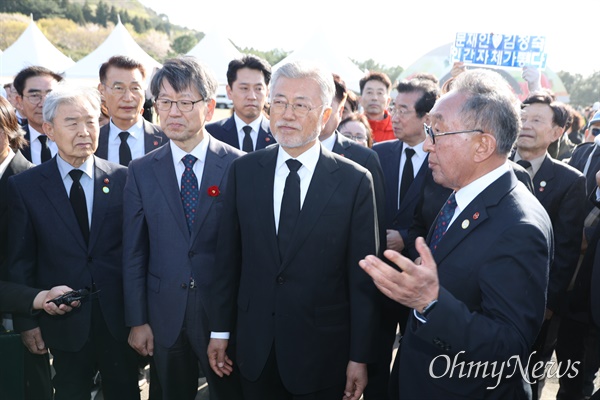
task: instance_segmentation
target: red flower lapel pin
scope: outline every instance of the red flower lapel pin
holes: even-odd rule
[[[212,197],[216,197],[219,196],[220,192],[219,187],[215,185],[216,186],[210,186],[208,189],[208,195]]]

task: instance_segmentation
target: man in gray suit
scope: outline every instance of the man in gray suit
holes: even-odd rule
[[[215,266],[214,258],[227,172],[232,161],[244,153],[215,139],[204,128],[206,122],[211,120],[216,104],[215,97],[218,84],[212,73],[192,57],[180,57],[166,62],[153,78],[151,88],[163,130],[170,139],[169,143],[153,153],[132,161],[129,167],[130,174],[126,186],[124,217],[124,245],[125,303],[126,323],[132,327],[129,342],[132,347],[142,355],[153,355],[165,399],[193,399],[196,395],[199,363],[209,383],[211,399],[237,399],[241,397],[236,375],[220,380],[208,366],[207,348],[210,335],[206,310],[210,301],[208,288],[212,285]]]

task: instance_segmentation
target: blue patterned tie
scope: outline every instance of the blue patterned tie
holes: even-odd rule
[[[453,216],[456,208],[457,204],[455,197],[455,193],[452,193],[442,208],[436,220],[434,229],[429,246],[432,251],[436,250],[437,246],[444,235]]]
[[[182,158],[182,161],[185,166],[185,169],[182,175],[181,184],[181,197],[189,232],[190,232],[191,234],[197,208],[199,198],[198,187],[198,181],[192,167],[197,160],[197,158],[189,154]]]

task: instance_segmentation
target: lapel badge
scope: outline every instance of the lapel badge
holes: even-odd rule
[[[462,229],[467,229],[469,227],[470,223],[471,222],[467,219],[463,220],[463,221],[461,225]]]
[[[543,192],[545,187],[546,187],[547,184],[546,181],[541,181],[540,184],[539,191],[542,192]]]
[[[158,141],[155,140],[153,143],[154,146],[158,146]]]
[[[475,212],[473,215],[473,219],[476,220],[478,219],[480,215],[479,212]]]
[[[103,180],[104,184],[108,184],[109,183],[109,179],[108,178],[104,178],[104,182]]]
[[[271,139],[268,137],[266,137],[265,140],[266,142],[270,142]]]
[[[111,190],[107,187],[105,185],[102,189],[103,193],[108,194],[110,191]]]

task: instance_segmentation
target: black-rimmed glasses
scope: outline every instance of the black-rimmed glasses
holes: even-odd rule
[[[166,99],[157,99],[155,102],[157,109],[161,111],[167,111],[171,110],[173,102],[175,103],[178,109],[182,112],[188,112],[192,111],[196,103],[204,101],[204,99],[194,101],[188,100],[182,100],[174,101]]]
[[[449,132],[435,133],[431,127],[424,123],[424,129],[425,133],[429,136],[433,144],[435,145],[435,139],[436,137],[449,135],[465,133],[484,133],[484,131],[479,129]]]

